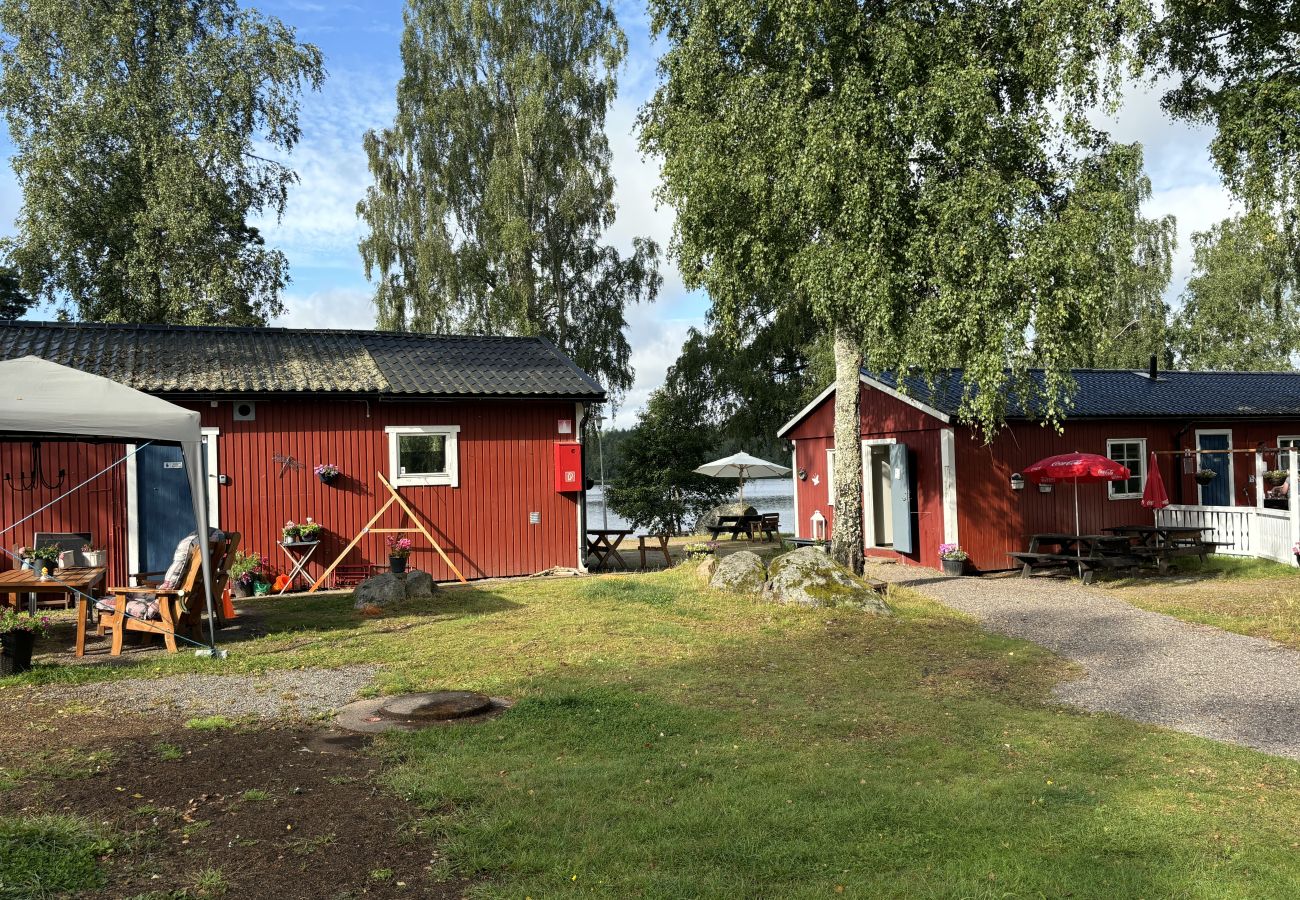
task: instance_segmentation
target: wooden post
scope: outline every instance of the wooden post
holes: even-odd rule
[[[1300,483],[1300,452],[1294,449],[1288,453],[1289,467],[1288,494],[1288,504],[1290,516],[1290,535],[1293,551],[1300,543],[1300,490],[1296,490]],[[1292,566],[1300,565],[1293,552],[1292,559]]]
[[[1256,509],[1264,509],[1265,490],[1266,486],[1264,476],[1266,469],[1262,450],[1257,449],[1255,452],[1255,487]]]

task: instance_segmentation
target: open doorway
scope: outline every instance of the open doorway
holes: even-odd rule
[[[863,447],[863,452],[868,498],[867,510],[873,524],[868,537],[868,546],[879,548],[892,548],[894,543],[892,505],[892,475],[889,445],[871,445]]]

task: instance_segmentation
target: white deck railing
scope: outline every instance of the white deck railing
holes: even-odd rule
[[[1300,536],[1291,511],[1251,507],[1225,506],[1171,505],[1156,512],[1156,524],[1164,526],[1183,526],[1206,528],[1203,538],[1219,543],[1218,552],[1228,555],[1258,557],[1296,565],[1296,558],[1291,550]]]

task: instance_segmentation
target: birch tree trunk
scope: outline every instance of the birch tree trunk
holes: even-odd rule
[[[837,329],[834,336],[834,352],[836,381],[834,437],[835,441],[834,478],[836,504],[832,526],[831,554],[834,560],[857,574],[862,573],[864,560],[863,525],[863,502],[860,400],[860,372],[862,355],[857,342],[842,329]]]

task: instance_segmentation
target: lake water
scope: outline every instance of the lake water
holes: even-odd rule
[[[745,501],[762,513],[780,515],[780,530],[791,533],[794,529],[793,515],[794,509],[793,484],[789,476],[779,478],[747,480],[745,487]],[[599,485],[587,492],[587,528],[602,528],[602,491]],[[608,513],[608,527],[614,529],[627,529],[631,527],[626,520],[609,508]]]

